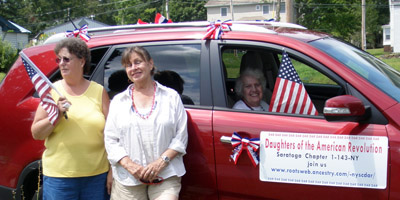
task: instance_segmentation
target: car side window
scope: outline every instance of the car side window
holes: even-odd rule
[[[238,108],[237,103],[238,101],[242,101],[246,104],[243,92],[244,86],[242,91],[240,91],[240,87],[235,87],[238,82],[237,80],[246,69],[252,71],[256,70],[265,80],[264,84],[262,101],[263,101],[270,105],[274,90],[282,57],[282,51],[278,50],[257,48],[241,47],[234,46],[236,47],[225,47],[221,48],[222,65],[225,73],[225,83],[227,95],[227,105],[231,108]],[[294,67],[298,74],[319,114],[321,114],[326,100],[335,96],[344,94],[344,88],[327,76],[315,69],[316,67],[309,64],[301,59],[290,57],[290,59]]]
[[[291,57],[291,61],[296,71],[299,76],[305,87],[307,92],[320,115],[323,113],[323,109],[326,100],[335,96],[342,95],[345,93],[344,88],[327,76],[310,66],[310,65]],[[281,60],[281,55],[279,57]]]
[[[276,53],[269,50],[262,49],[258,49],[246,47],[236,47],[238,46],[228,47],[229,46],[221,48],[221,53],[223,70],[225,74],[225,83],[227,95],[227,103],[228,107],[232,108],[235,104],[243,98],[243,93],[240,89],[241,87],[235,87],[238,79],[243,72],[247,70],[255,71],[266,81],[263,83],[261,83],[263,88],[263,96],[262,100],[268,104],[270,100],[278,68],[278,64],[277,57]],[[264,108],[265,111],[269,110]]]
[[[200,105],[200,44],[178,44],[176,45],[165,45],[143,46],[149,52],[152,57],[157,70],[154,77],[158,82],[174,89],[179,93],[180,93],[183,103],[189,105]],[[125,90],[129,83],[124,69],[121,64],[122,53],[126,47],[121,47],[114,50],[104,66],[104,85],[109,94],[114,95],[114,90],[119,89],[117,93]],[[181,81],[175,81],[180,78]]]
[[[300,78],[304,84],[313,84],[336,85],[338,84],[328,77],[314,69],[308,65],[304,63],[293,58],[291,58],[291,61],[298,74]],[[282,56],[280,56],[279,55],[280,61]]]

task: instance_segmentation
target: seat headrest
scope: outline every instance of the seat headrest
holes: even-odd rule
[[[265,71],[263,69],[263,64],[262,59],[258,52],[252,51],[248,51],[242,56],[240,68],[240,73],[247,69],[257,69],[261,71]]]

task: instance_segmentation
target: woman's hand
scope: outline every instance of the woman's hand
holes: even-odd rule
[[[112,170],[110,166],[110,168],[108,172],[106,185],[108,194],[111,195],[111,192],[113,180]]]
[[[54,129],[56,124],[52,124],[49,120],[47,111],[40,105],[39,105],[36,112],[31,128],[32,135],[35,140],[43,140],[47,138],[52,132]],[[57,107],[59,110],[60,114],[58,115],[58,119],[60,119],[65,111],[68,111],[68,109],[71,104],[65,97],[60,97],[57,102]]]
[[[59,109],[60,113],[62,113],[68,111],[69,107],[72,105],[71,102],[70,102],[64,97],[60,97],[58,100],[57,105]]]
[[[151,182],[152,181],[157,178],[158,174],[169,164],[167,163],[160,158],[159,158],[148,165],[144,168],[141,175],[141,179],[146,180]]]
[[[140,165],[133,162],[130,158],[126,156],[127,157],[122,158],[119,162],[124,168],[138,180],[142,179],[141,178],[141,175],[144,168]]]

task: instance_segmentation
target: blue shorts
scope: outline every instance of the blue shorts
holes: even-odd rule
[[[57,178],[53,177],[43,176],[43,200],[87,200],[91,199],[102,200],[108,200],[109,196],[107,192],[106,184],[107,178],[107,172],[102,174],[94,176],[87,177],[69,178]]]

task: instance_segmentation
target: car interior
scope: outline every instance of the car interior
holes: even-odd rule
[[[263,74],[266,79],[266,91],[264,91],[264,101],[269,104],[272,96],[282,56],[281,52],[263,49],[238,47],[234,46],[226,46],[221,49],[223,71],[225,76],[225,83],[228,108],[232,108],[235,102],[239,100],[234,88],[236,80],[245,69],[257,69],[263,72]],[[319,114],[322,115],[323,107],[326,100],[332,97],[344,94],[345,92],[342,86],[341,86],[327,76],[316,70],[311,66],[295,59],[291,57],[292,62],[305,86],[307,91]],[[319,77],[323,77],[323,80],[311,80],[316,74]]]

